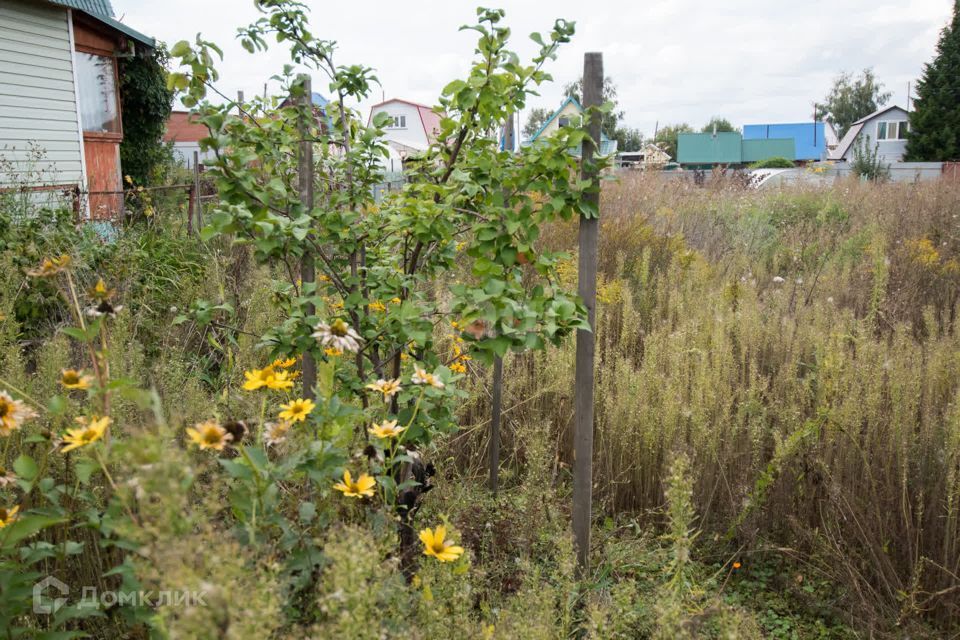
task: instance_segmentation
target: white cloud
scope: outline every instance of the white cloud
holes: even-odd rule
[[[526,37],[531,31],[548,31],[557,16],[577,21],[577,34],[549,70],[556,80],[530,106],[554,106],[560,101],[562,84],[579,76],[584,51],[604,51],[606,71],[616,82],[627,123],[651,134],[655,125],[684,121],[698,126],[716,114],[738,123],[805,120],[812,114],[812,103],[825,95],[834,76],[841,71],[873,67],[897,103],[904,104],[907,83],[917,79],[924,63],[932,57],[939,31],[947,23],[953,3],[949,0],[910,0],[878,6],[869,0],[809,0],[805,3],[740,0],[707,3],[700,0],[593,0],[556,0],[551,3],[511,0],[478,3],[504,7],[514,35],[514,48],[522,55],[531,55],[535,47]],[[311,22],[317,35],[339,42],[338,61],[374,67],[383,85],[383,95],[433,103],[444,84],[467,71],[473,51],[473,32],[457,32],[458,26],[475,20],[474,3],[457,0],[422,0],[412,3],[378,0],[337,4],[305,0],[313,10]],[[236,28],[258,18],[252,2],[238,0],[112,0],[117,13],[129,25],[169,43],[201,34],[225,47],[219,87],[231,96],[241,89],[249,94],[262,92],[264,83],[286,63],[283,46],[274,44],[268,52],[249,56],[235,41]],[[382,92],[377,91],[368,104],[380,101]],[[322,80],[315,75],[315,85],[322,90]]]

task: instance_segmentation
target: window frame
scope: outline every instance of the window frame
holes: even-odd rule
[[[877,124],[877,141],[906,141],[909,133],[909,120],[880,120]],[[896,127],[896,136],[890,137],[892,125]],[[881,127],[883,131],[883,135],[881,137]]]
[[[77,44],[74,49],[73,62],[74,67],[79,68],[76,54],[81,53],[103,57],[110,59],[113,67],[114,93],[118,126],[118,131],[112,132],[91,131],[84,129],[80,132],[85,138],[96,140],[123,141],[123,119],[119,80],[119,71],[116,56],[113,51],[85,45]],[[79,94],[80,87],[79,85],[80,79],[78,74],[75,90]]]
[[[406,122],[406,114],[400,114],[396,115],[391,115],[392,120],[390,125],[386,128],[392,130],[403,130],[407,129]]]

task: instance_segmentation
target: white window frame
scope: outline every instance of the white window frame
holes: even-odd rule
[[[392,118],[391,122],[387,128],[396,130],[399,129],[406,129],[406,114],[391,116]]]
[[[906,140],[906,135],[901,135],[902,130],[909,132],[909,120],[884,120],[877,123],[877,134],[876,139],[879,141],[902,141]],[[892,137],[890,134],[892,125],[895,125],[897,129],[897,135]],[[880,135],[882,126],[884,130],[884,136]]]

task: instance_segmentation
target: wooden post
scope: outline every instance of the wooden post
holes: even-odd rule
[[[314,125],[312,103],[312,83],[309,74],[300,74],[300,80],[304,94],[300,101],[306,113],[302,115],[299,128],[300,132],[298,178],[298,188],[301,202],[306,213],[312,210],[314,205],[314,169],[312,131]],[[304,398],[314,400],[317,377],[316,363],[314,357],[310,352],[303,353],[302,366],[303,386]],[[308,250],[303,253],[301,261],[301,289],[315,282],[315,267],[313,254]],[[313,304],[308,303],[305,310],[306,317],[314,316],[316,310]]]
[[[193,176],[194,180],[193,189],[193,196],[195,205],[194,212],[197,223],[197,229],[202,229],[203,225],[202,212],[202,195],[200,187],[199,151],[193,151]]]
[[[187,222],[187,232],[189,236],[193,236],[193,224],[195,205],[195,192],[194,185],[190,185],[188,189],[188,199]]]
[[[500,356],[495,356],[493,370],[491,420],[489,450],[489,489],[495,496],[498,492],[499,480],[500,438],[500,431],[502,407],[503,361]]]
[[[578,561],[578,571],[581,578],[589,575],[590,538],[592,514],[592,460],[594,429],[594,396],[595,312],[599,218],[582,216],[579,225],[578,293],[587,309],[591,330],[578,329],[576,347],[573,498],[572,518]],[[599,174],[593,162],[596,152],[594,141],[601,140],[601,124],[598,114],[590,113],[591,117],[587,130],[590,137],[583,142],[581,178],[592,183],[592,190],[583,196],[584,201],[599,215]],[[583,106],[587,112],[602,104],[603,65],[601,52],[585,53],[583,79]]]

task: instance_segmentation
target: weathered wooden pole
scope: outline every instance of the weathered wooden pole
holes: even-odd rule
[[[199,152],[195,150],[193,153],[193,194],[195,206],[194,211],[197,225],[197,229],[202,230],[203,226],[202,209],[202,204],[200,184]]]
[[[592,216],[582,214],[579,225],[578,293],[587,309],[590,330],[578,329],[576,341],[573,507],[572,519],[578,560],[578,571],[581,578],[589,575],[590,538],[592,515],[592,462],[594,427],[594,397],[595,313],[598,241],[599,231],[599,173],[593,161],[597,151],[594,142],[601,140],[601,123],[599,115],[591,109],[602,104],[603,69],[602,54],[597,52],[585,53],[583,79],[583,106],[590,117],[587,129],[590,137],[582,143],[581,178],[591,183],[591,189],[583,195],[585,210],[597,212]]]
[[[499,486],[500,434],[502,410],[503,361],[501,356],[494,356],[492,388],[491,420],[489,438],[489,489],[495,496]],[[512,153],[515,147],[514,140],[515,133],[512,113],[506,120],[503,131],[503,139],[504,149]]]
[[[309,75],[301,73],[300,77],[303,93],[301,100],[303,108],[299,127],[300,133],[298,179],[298,188],[301,202],[306,213],[310,212],[314,205],[314,171],[312,129],[315,124],[312,105],[312,83]],[[311,352],[305,352],[302,361],[302,374],[304,398],[314,400],[317,377],[316,362]],[[310,250],[305,250],[301,260],[301,291],[315,282],[315,271],[314,256]],[[315,306],[311,303],[307,303],[304,314],[308,317],[315,315]]]

